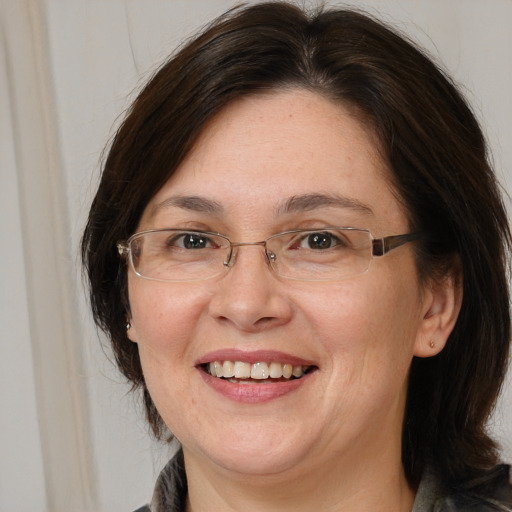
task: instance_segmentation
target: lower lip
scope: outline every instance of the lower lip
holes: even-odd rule
[[[270,401],[284,396],[295,391],[302,386],[307,383],[314,372],[309,373],[298,379],[295,379],[285,382],[240,384],[234,383],[224,379],[214,377],[199,369],[201,376],[207,385],[214,389],[218,393],[226,398],[236,402],[251,403],[261,403]]]

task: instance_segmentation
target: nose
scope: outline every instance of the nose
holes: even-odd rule
[[[279,280],[270,267],[262,244],[238,244],[233,249],[233,253],[229,262],[230,269],[216,283],[217,288],[212,297],[209,307],[209,314],[220,322],[231,325],[241,331],[250,332],[258,332],[285,324],[291,319],[293,311],[292,304],[286,292],[286,285]]]

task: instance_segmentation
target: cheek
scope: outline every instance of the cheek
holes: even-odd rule
[[[133,340],[139,344],[141,359],[152,354],[163,363],[170,360],[162,356],[169,354],[179,355],[185,357],[189,344],[187,343],[199,323],[199,319],[206,309],[209,298],[205,293],[204,287],[148,281],[140,279],[134,279],[129,282],[129,296],[132,319]]]
[[[414,341],[419,319],[416,294],[413,288],[399,289],[382,282],[376,287],[368,280],[362,279],[350,285],[347,281],[320,300],[309,300],[307,323],[312,329],[310,336],[320,344],[324,355],[323,368],[327,377],[327,382],[323,390],[323,402],[329,410],[335,435],[342,429],[374,422],[389,421],[400,418],[403,411],[408,374],[413,355]]]
[[[383,310],[381,297],[372,290],[355,283],[345,281],[340,285],[334,285],[321,293],[312,292],[301,297],[302,301],[298,308],[303,314],[320,339],[331,345],[331,349],[348,348],[355,348],[353,341],[356,338],[364,339],[366,344],[371,342],[373,338],[377,336],[382,327],[381,322],[387,318]]]
[[[389,279],[376,282],[369,274],[359,277],[357,281],[347,281],[332,287],[323,294],[313,293],[303,296],[304,302],[300,307],[311,330],[310,336],[315,337],[322,344],[334,370],[345,376],[351,375],[353,379],[360,378],[363,372],[369,372],[377,375],[390,368],[390,374],[399,369],[401,374],[406,373],[412,359],[415,338],[421,323],[421,303],[414,280]]]
[[[146,385],[156,406],[164,421],[173,431],[181,432],[180,425],[176,418],[183,418],[183,411],[187,411],[187,417],[196,417],[195,396],[188,392],[190,384],[191,371],[194,367],[191,341],[209,299],[205,294],[204,286],[200,288],[195,286],[153,282],[134,278],[129,284],[129,293],[133,341],[138,344],[140,358]]]

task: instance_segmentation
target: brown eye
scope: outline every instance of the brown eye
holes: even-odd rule
[[[195,250],[214,247],[214,245],[208,236],[202,233],[180,233],[180,234],[169,239],[168,244],[169,246],[173,246],[185,249]]]
[[[316,250],[327,249],[333,246],[333,237],[328,233],[315,233],[307,236],[307,244],[308,248]]]
[[[334,247],[341,246],[347,246],[341,239],[330,232],[315,232],[307,235],[302,239],[298,247],[302,249],[318,250],[320,251],[330,249]]]

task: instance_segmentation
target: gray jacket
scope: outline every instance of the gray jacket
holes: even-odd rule
[[[483,496],[475,491],[464,491],[447,493],[434,473],[429,471],[424,476],[418,489],[412,512],[512,512],[512,487],[508,481],[508,466],[501,466],[496,468],[494,479],[495,483],[493,496]],[[187,485],[184,468],[183,455],[181,450],[163,469],[157,481],[151,505],[143,507],[134,512],[184,512],[187,492]]]

